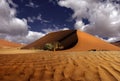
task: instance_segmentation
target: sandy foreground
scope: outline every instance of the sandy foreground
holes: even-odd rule
[[[120,51],[100,51],[92,52],[94,51],[88,52],[53,52],[33,51],[35,52],[28,51],[30,52],[24,50],[20,52],[20,50],[16,51],[17,52],[10,50],[6,52],[4,51],[6,50],[0,50],[0,81],[120,81]]]
[[[35,53],[39,53],[44,51],[40,50],[26,50],[28,49],[24,50],[22,50],[13,48],[11,49],[0,49],[0,54],[18,54],[16,55],[20,54],[24,54]]]

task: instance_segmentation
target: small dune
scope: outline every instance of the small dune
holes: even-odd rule
[[[22,47],[23,45],[17,43],[11,42],[6,40],[0,39],[0,49],[4,48],[2,49],[7,48],[11,48]]]
[[[92,51],[88,52],[45,52],[21,54],[0,54],[0,81],[120,81],[120,52],[118,51],[97,51],[95,52]]]

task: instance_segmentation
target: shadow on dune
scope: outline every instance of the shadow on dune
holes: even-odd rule
[[[84,32],[78,31],[80,30],[66,30],[62,31],[54,32],[47,34],[47,35],[32,43],[22,48],[23,49],[43,49],[46,43],[51,43],[58,42],[65,48],[61,50],[68,51],[87,51],[92,49],[99,50],[110,50],[115,51],[120,50],[120,48],[111,44],[108,43],[96,37]]]
[[[63,47],[64,45],[64,49],[61,50],[64,50],[69,49],[73,47],[77,44],[78,40],[78,39],[77,35],[76,30],[66,30],[67,31],[52,32],[54,33],[47,34],[47,35],[32,43],[22,48],[23,49],[33,49],[31,48],[38,49],[43,49],[45,44],[47,43],[60,42]]]

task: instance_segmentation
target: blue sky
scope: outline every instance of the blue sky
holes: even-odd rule
[[[57,3],[57,2],[52,3],[54,2],[47,0],[22,0],[24,1],[18,0],[13,0],[14,3],[18,5],[17,9],[18,13],[17,12],[17,17],[22,18],[20,19],[24,18],[28,19],[28,25],[31,27],[30,30],[41,32],[44,29],[51,28],[53,29],[57,27],[59,28],[63,28],[68,27],[66,28],[74,29],[74,22],[75,22],[71,17],[71,16],[73,13],[74,12],[70,9],[68,9],[64,7],[60,7]]]
[[[120,1],[118,0],[0,0],[0,38],[15,42],[28,44],[40,38],[48,33],[61,30],[75,29],[89,33],[106,41],[111,42],[120,41]]]

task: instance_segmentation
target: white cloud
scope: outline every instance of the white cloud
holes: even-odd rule
[[[30,31],[29,29],[29,25],[27,24],[27,20],[25,19],[20,19],[16,17],[16,12],[17,12],[15,8],[12,8],[8,5],[12,3],[10,1],[9,3],[5,0],[0,0],[0,38],[6,39],[12,41],[20,43],[30,43],[39,38],[43,36],[44,34],[45,33]]]
[[[10,35],[26,35],[28,30],[28,28],[27,23],[25,19],[20,19],[15,17],[16,13],[16,10],[14,8],[10,8],[8,2],[7,4],[6,0],[1,0],[0,3],[0,33],[6,33]]]
[[[45,35],[46,34],[44,34],[40,32],[29,31],[27,35],[26,36],[22,36],[18,35],[16,36],[6,35],[5,38],[6,40],[18,42],[19,43],[28,44],[36,40]]]
[[[106,41],[109,42],[113,42],[120,41],[120,39],[119,41],[120,37],[112,37],[114,38],[110,38]]]
[[[26,41],[26,43],[29,42],[30,43],[44,36],[46,34],[39,32],[37,32],[29,31],[28,35],[25,37],[30,41]]]
[[[47,33],[54,32],[62,30],[69,30],[69,28],[65,27],[67,28],[63,28],[59,29],[58,27],[53,28],[55,29],[47,28],[49,29],[42,29],[42,31],[46,33],[47,35]]]
[[[30,0],[29,1],[29,3],[25,5],[25,6],[33,8],[38,8],[40,6],[35,4]]]
[[[27,17],[27,21],[33,23],[34,21],[35,20],[30,17]]]
[[[48,23],[50,21],[43,19],[41,14],[38,14],[38,16],[28,17],[27,16],[27,21],[32,23],[37,20],[41,22],[42,23]]]
[[[75,24],[76,29],[80,29],[79,28],[82,29],[84,28],[84,23],[83,22],[79,20],[79,22],[78,20]],[[80,27],[81,27],[82,28],[80,28]]]
[[[40,13],[36,18],[36,19],[41,21],[42,19],[43,21],[42,16]]]
[[[112,39],[110,38],[115,38],[116,40],[120,40],[120,12],[120,8],[119,4],[115,3],[115,1],[120,1],[118,0],[60,0],[58,3],[60,6],[72,9],[74,12],[75,13],[71,16],[76,20],[75,27],[76,29],[80,29],[80,30],[90,33],[94,35],[98,35],[100,37],[108,37],[108,40]],[[84,23],[82,20],[82,18],[86,18],[88,19],[90,23],[86,25]]]

